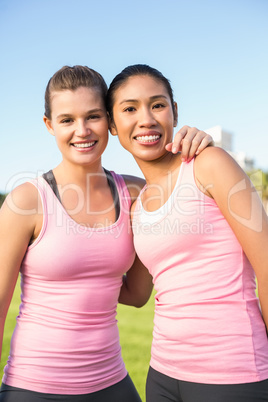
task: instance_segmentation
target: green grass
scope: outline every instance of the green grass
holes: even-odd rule
[[[120,341],[122,349],[122,355],[128,371],[143,401],[145,401],[145,384],[147,373],[149,367],[151,343],[152,341],[153,319],[154,311],[154,297],[152,295],[148,303],[143,307],[139,309],[132,307],[121,305],[118,306],[118,323],[120,335]]]
[[[150,348],[152,339],[154,300],[153,295],[148,303],[143,307],[139,309],[133,307],[118,305],[118,313],[117,317],[120,334],[120,341],[122,348],[122,354],[128,371],[143,401],[145,401],[145,385],[146,377],[149,365],[150,355]],[[9,354],[10,343],[10,339],[14,329],[20,301],[20,287],[18,283],[15,289],[14,295],[11,303],[6,321],[3,341],[2,356],[0,366],[0,377],[2,377],[3,369]]]
[[[10,345],[10,341],[16,322],[16,318],[18,314],[20,301],[20,285],[18,280],[13,296],[13,297],[7,316],[5,324],[3,340],[1,359],[0,366],[0,378],[2,378],[3,370],[4,366],[6,363],[9,353]]]

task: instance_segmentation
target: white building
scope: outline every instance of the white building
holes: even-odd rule
[[[205,131],[212,136],[213,139],[216,146],[220,147],[227,151],[237,162],[242,168],[244,170],[248,172],[254,169],[254,159],[248,156],[243,152],[234,152],[233,149],[233,134],[229,132],[223,130],[221,126],[218,125],[210,128],[206,130]]]
[[[218,125],[213,127],[206,130],[205,131],[212,136],[214,141],[215,145],[222,148],[228,152],[230,152],[233,150],[232,137],[233,137],[232,133],[223,130],[221,126]]]

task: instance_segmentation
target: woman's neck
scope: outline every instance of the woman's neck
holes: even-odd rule
[[[69,161],[62,161],[53,171],[56,178],[57,183],[65,186],[71,184],[77,185],[81,188],[91,188],[98,187],[103,184],[103,180],[106,180],[104,172],[100,161],[93,165],[88,166],[78,165],[74,165],[67,162]]]
[[[173,154],[169,152],[162,157],[156,160],[150,161],[146,161],[135,158],[135,159],[141,170],[145,178],[146,182],[148,186],[161,183],[165,179],[169,176],[179,168],[181,164],[181,157],[180,153],[178,154]]]

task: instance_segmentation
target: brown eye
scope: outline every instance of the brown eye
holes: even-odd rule
[[[100,118],[100,115],[90,115],[89,117],[88,115],[88,120],[96,119]]]
[[[165,107],[165,105],[160,103],[157,104],[152,107],[154,108],[158,109],[156,108],[161,108]]]
[[[135,108],[133,107],[129,107],[125,109],[124,108],[124,112],[130,112],[135,111]]]

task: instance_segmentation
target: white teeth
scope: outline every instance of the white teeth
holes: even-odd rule
[[[150,135],[148,136],[138,136],[135,138],[139,141],[144,142],[152,142],[158,140],[160,137],[160,135]]]
[[[95,143],[95,141],[87,143],[74,143],[73,146],[79,148],[85,148],[93,146]]]

